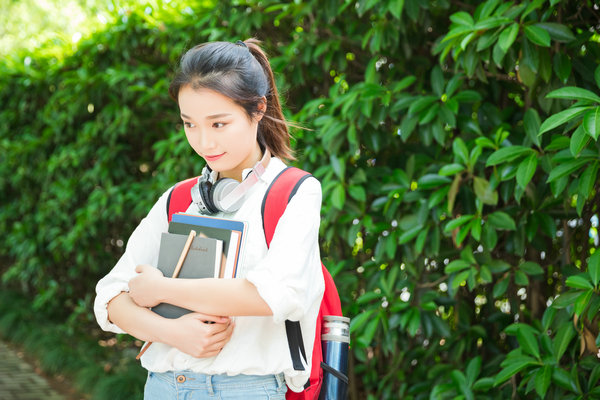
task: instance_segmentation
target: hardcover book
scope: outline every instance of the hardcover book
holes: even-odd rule
[[[211,238],[200,236],[196,236],[193,240],[177,278],[219,278],[221,273],[221,263],[223,251],[223,242],[215,238]],[[165,277],[172,277],[174,271],[188,237],[186,234],[167,233],[163,233],[161,239],[158,263],[157,268],[162,272]],[[166,318],[177,318],[192,311],[177,306],[165,303],[162,303],[152,308],[153,311]]]

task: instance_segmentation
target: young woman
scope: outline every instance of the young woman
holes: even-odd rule
[[[170,94],[178,104],[188,144],[207,162],[203,174],[212,182],[227,178],[243,181],[254,168],[266,167],[257,181],[244,193],[241,205],[236,211],[216,213],[218,217],[248,221],[248,230],[243,255],[236,279],[172,279],[163,276],[156,266],[161,233],[168,229],[166,206],[171,188],[162,195],[129,238],[125,252],[114,268],[97,284],[94,310],[99,324],[104,330],[130,334],[142,340],[154,342],[141,358],[142,365],[149,371],[144,399],[180,399],[192,392],[195,399],[213,398],[230,399],[283,399],[287,389],[301,391],[309,376],[316,319],[324,288],[318,245],[321,199],[321,185],[314,177],[303,181],[280,220],[269,249],[265,241],[261,213],[262,200],[271,182],[285,167],[284,160],[292,158],[288,133],[268,59],[254,39],[243,42],[213,42],[194,47],[183,56],[179,70],[169,88]],[[300,321],[307,356],[307,371],[294,371],[285,331],[285,320]],[[162,301],[195,311],[177,319],[166,319],[148,309]],[[187,212],[199,214],[201,209],[193,202]]]

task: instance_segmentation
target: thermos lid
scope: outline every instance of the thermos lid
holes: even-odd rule
[[[350,339],[349,334],[349,328],[350,318],[345,317],[341,316],[323,316],[323,320],[322,333],[321,338],[325,341],[333,341],[340,342],[349,343]]]
[[[338,322],[344,322],[347,324],[349,324],[351,320],[350,318],[341,316],[333,316],[325,315],[327,316],[323,316],[323,318],[326,322],[331,321]]]

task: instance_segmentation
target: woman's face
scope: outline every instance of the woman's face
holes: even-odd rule
[[[225,96],[209,89],[200,89],[196,90],[187,85],[180,89],[178,99],[181,115],[184,125],[184,130],[188,141],[191,146],[200,156],[204,158],[212,170],[219,172],[219,178],[228,177],[240,181],[243,169],[252,167],[261,159],[261,151],[257,139],[257,126],[262,116],[249,119],[244,109]]]

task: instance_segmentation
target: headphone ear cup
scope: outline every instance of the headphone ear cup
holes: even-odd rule
[[[223,199],[239,186],[239,182],[234,179],[228,178],[222,178],[215,183],[212,188],[211,193],[211,199],[215,208],[221,211],[226,212],[233,212],[239,209],[243,201],[243,195],[236,202],[226,209],[221,203]]]
[[[212,199],[213,185],[210,181],[200,181],[199,184],[199,192],[203,202],[206,208],[209,213],[214,214],[220,211],[216,207]]]

